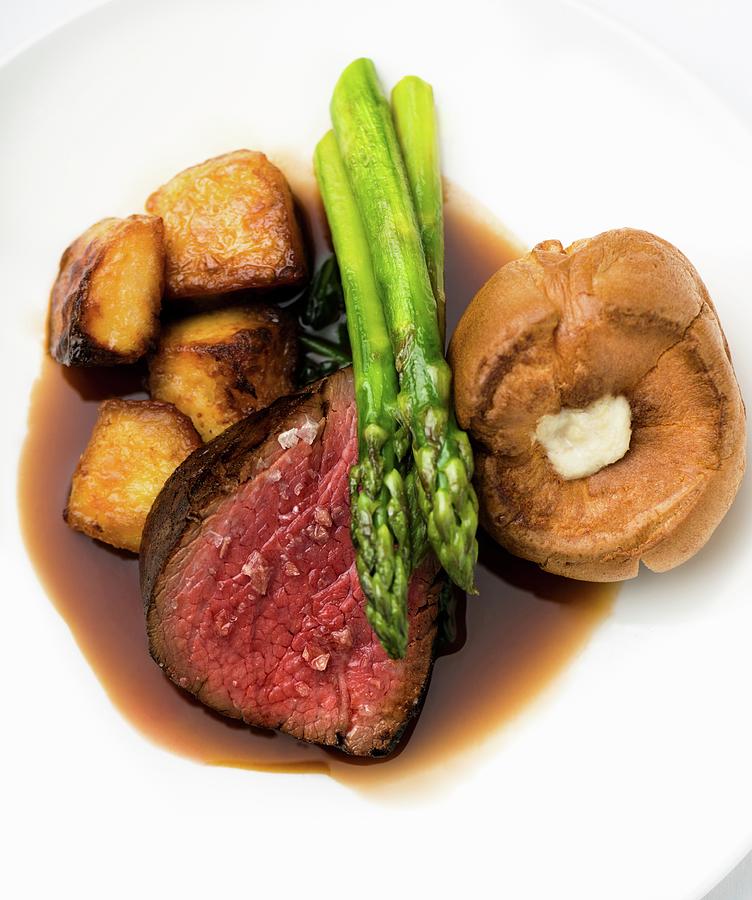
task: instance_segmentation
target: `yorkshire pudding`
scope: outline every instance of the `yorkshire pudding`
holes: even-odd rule
[[[580,579],[611,581],[635,577],[641,559],[652,571],[663,572],[685,561],[703,546],[733,501],[745,466],[745,412],[724,334],[706,288],[693,266],[674,246],[647,232],[621,228],[564,247],[555,239],[538,244],[528,255],[503,267],[482,287],[461,318],[450,347],[457,416],[474,440],[482,523],[494,538],[513,553],[538,563],[548,571]],[[580,439],[600,441],[587,432],[590,413],[620,397],[629,403],[624,446],[590,475],[560,474],[544,444],[546,433],[563,433],[565,450]],[[563,424],[562,410],[583,411],[573,431]]]

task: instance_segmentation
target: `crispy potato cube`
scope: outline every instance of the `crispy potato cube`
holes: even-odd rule
[[[113,399],[103,402],[91,437],[74,473],[64,517],[69,526],[92,537],[122,549],[139,552],[144,523],[154,500],[169,476],[186,457],[203,443],[188,419],[170,404],[151,401]]]
[[[296,328],[291,318],[278,308],[257,304],[249,307],[234,307],[202,313],[174,322],[163,329],[157,352],[150,360],[149,388],[152,398],[172,403],[189,417],[204,440],[211,440],[236,421],[292,391],[297,358]]]
[[[164,218],[167,253],[167,296],[174,298],[205,296],[243,289],[267,288],[297,284],[306,278],[307,268],[303,242],[289,186],[282,172],[260,152],[240,150],[211,159],[183,171],[149,197],[146,203],[147,211]]]
[[[51,292],[49,324],[49,347],[51,355],[60,363],[70,366],[108,365],[133,362],[146,354],[153,344],[159,329],[159,317],[164,281],[164,252],[163,225],[158,217],[134,215],[125,219],[107,218],[92,226],[71,244],[63,255],[58,276]]]

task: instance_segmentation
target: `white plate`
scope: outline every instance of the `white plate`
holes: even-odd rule
[[[53,34],[11,62],[0,72],[0,163],[3,369],[4,615],[5,726],[3,779],[7,896],[49,896],[66,884],[80,897],[297,895],[405,896],[412,893],[590,900],[699,898],[752,844],[752,727],[749,716],[752,682],[748,483],[706,550],[680,570],[660,577],[644,574],[622,591],[613,614],[565,673],[479,756],[452,767],[434,793],[398,804],[360,795],[323,776],[271,775],[199,766],[153,748],[116,713],[36,580],[17,533],[13,486],[31,385],[38,371],[46,298],[61,248],[94,219],[137,211],[149,191],[184,166],[241,145],[307,156],[328,124],[328,99],[339,70],[356,55],[372,55],[387,85],[406,72],[418,72],[435,84],[441,112],[446,172],[530,242],[551,237],[569,240],[626,224],[654,230],[683,249],[703,273],[727,329],[742,388],[752,397],[748,271],[751,138],[705,89],[658,55],[604,22],[559,3],[464,0],[445,13],[436,2],[153,2],[110,4]]]

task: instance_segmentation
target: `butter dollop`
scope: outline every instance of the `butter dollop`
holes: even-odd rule
[[[625,396],[605,395],[582,409],[563,408],[559,413],[541,416],[536,426],[534,437],[544,448],[553,467],[564,480],[572,480],[594,474],[604,467],[621,459],[629,449],[631,437],[631,408]]]

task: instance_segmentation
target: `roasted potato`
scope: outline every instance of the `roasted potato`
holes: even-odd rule
[[[114,546],[135,552],[139,551],[144,522],[154,500],[169,476],[190,453],[201,445],[201,440],[187,417],[168,403],[149,401],[112,399],[103,402],[91,437],[74,473],[64,517],[70,527]]]
[[[88,229],[68,247],[61,260],[59,273],[50,296],[49,337],[50,354],[60,363],[70,366],[108,365],[133,362],[146,354],[153,344],[159,329],[159,315],[164,283],[164,252],[163,225],[158,217],[134,215],[125,219],[107,218]]]
[[[296,327],[289,316],[277,308],[255,304],[248,307],[236,307],[202,313],[174,322],[163,329],[157,352],[150,360],[149,388],[152,398],[172,403],[189,417],[204,440],[210,440],[240,419],[292,390],[297,358]]]
[[[206,296],[239,290],[294,285],[306,279],[307,267],[303,242],[289,186],[282,172],[260,152],[240,150],[211,159],[183,171],[149,197],[146,203],[147,211],[164,218],[167,254],[167,296],[174,298]]]

